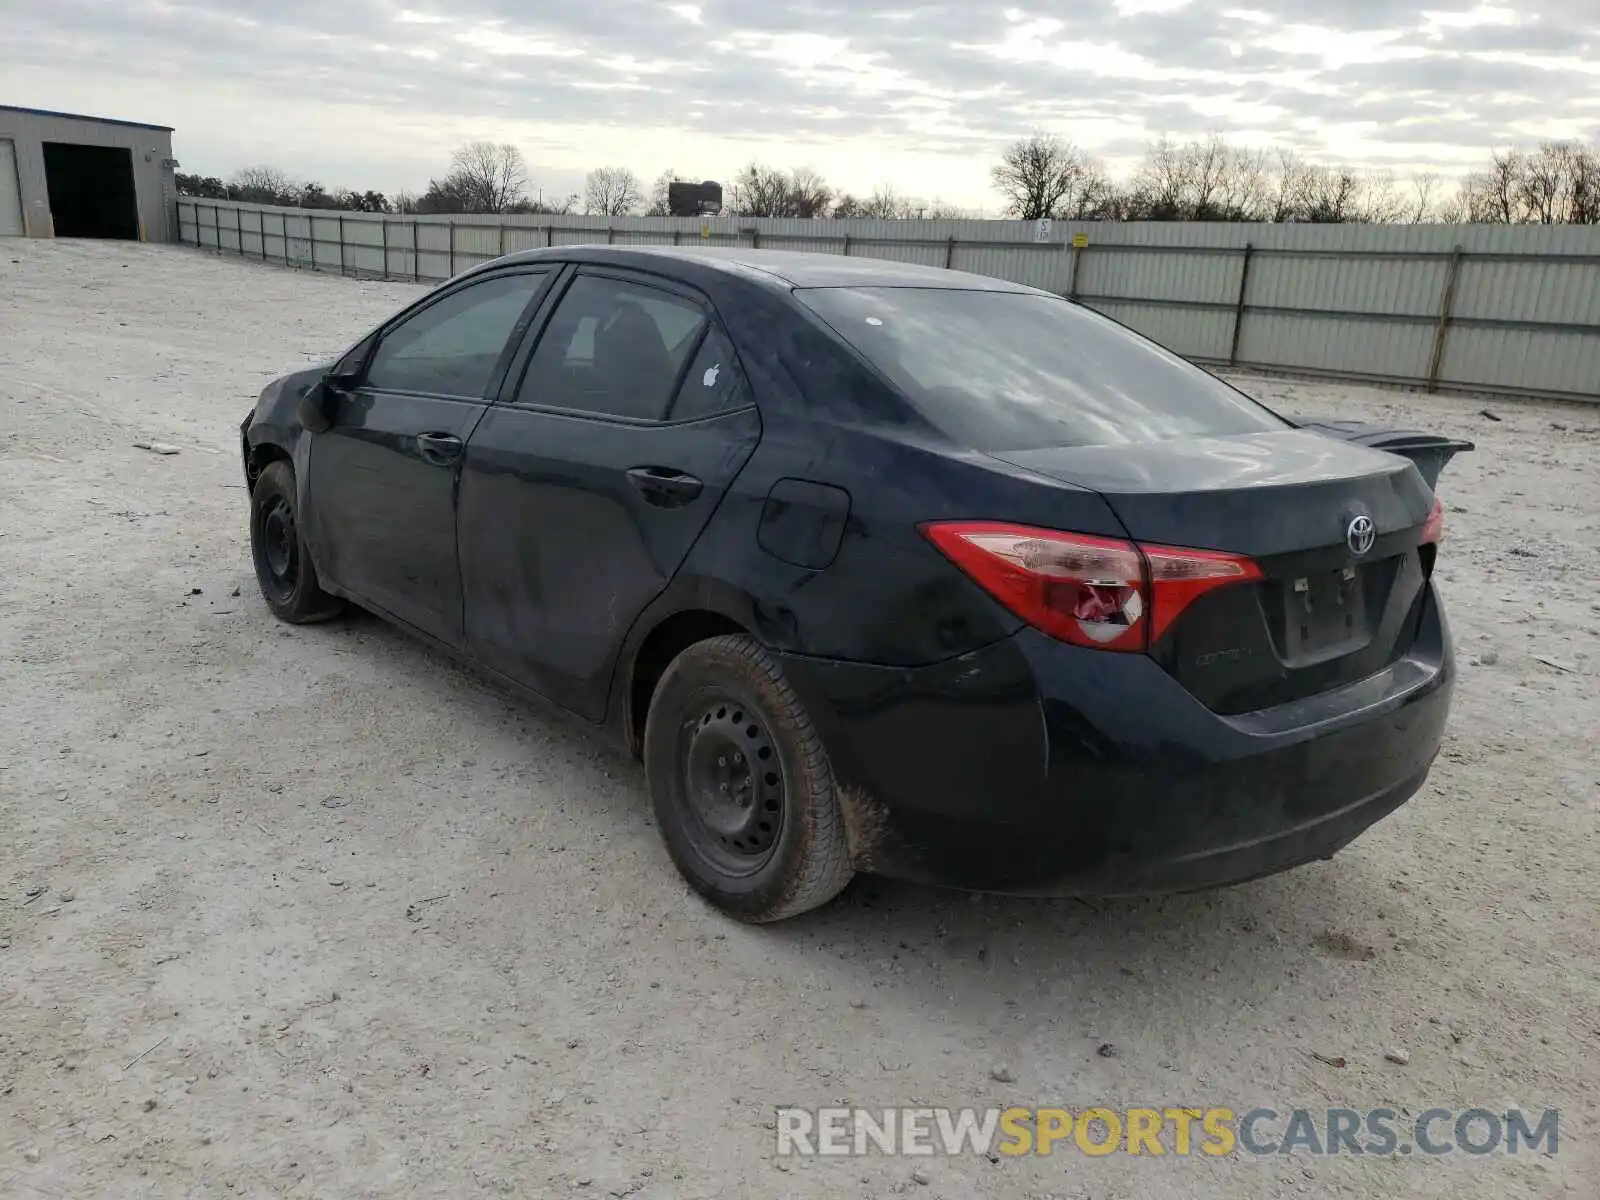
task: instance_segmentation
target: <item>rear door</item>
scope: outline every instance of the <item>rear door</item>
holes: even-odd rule
[[[614,656],[632,621],[667,585],[759,439],[760,422],[733,348],[708,304],[698,295],[645,275],[586,268],[575,272],[549,311],[535,345],[513,365],[500,399],[486,414],[468,443],[461,483],[459,524],[467,644],[485,664],[594,720],[602,719]]]
[[[329,394],[326,408],[331,428],[312,437],[307,493],[319,566],[333,582],[368,604],[450,645],[461,644],[461,592],[456,540],[456,484],[466,443],[482,415],[550,272],[544,269],[479,276],[433,298],[385,329],[365,365],[361,383],[351,391]]]

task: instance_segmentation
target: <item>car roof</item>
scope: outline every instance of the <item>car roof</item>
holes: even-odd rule
[[[633,267],[669,276],[679,270],[720,272],[790,288],[855,287],[905,287],[998,292],[1033,292],[1037,289],[999,279],[913,263],[837,254],[726,247],[627,245],[596,244],[551,247],[511,254],[496,262],[550,260],[597,263]]]

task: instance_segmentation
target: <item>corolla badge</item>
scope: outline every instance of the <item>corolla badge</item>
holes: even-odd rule
[[[1362,514],[1354,517],[1349,523],[1346,533],[1347,544],[1353,555],[1362,556],[1370,551],[1374,543],[1376,535],[1374,522],[1369,516]]]

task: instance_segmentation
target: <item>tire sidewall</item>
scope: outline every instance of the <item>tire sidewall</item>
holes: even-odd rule
[[[643,743],[646,775],[657,823],[672,859],[691,886],[719,907],[741,917],[758,918],[780,903],[805,853],[809,833],[806,809],[813,802],[812,787],[797,750],[795,732],[768,704],[741,667],[744,661],[736,656],[691,653],[669,666],[652,701]],[[688,800],[682,760],[683,749],[698,712],[697,703],[723,696],[759,714],[771,737],[784,790],[784,813],[773,853],[759,869],[746,876],[729,876],[700,852],[686,831],[687,824],[696,820]]]
[[[320,592],[301,531],[300,516],[294,475],[286,463],[272,462],[264,468],[252,488],[250,527],[252,559],[262,597],[277,616],[290,621],[304,619]],[[271,503],[280,498],[286,502],[295,519],[297,570],[293,586],[286,590],[274,583],[266,564],[262,528]]]

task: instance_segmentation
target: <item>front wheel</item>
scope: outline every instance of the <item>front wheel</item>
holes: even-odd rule
[[[644,736],[644,764],[658,826],[676,866],[694,888],[722,910],[749,922],[772,922],[824,905],[846,886],[853,874],[845,826],[823,743],[774,659],[751,636],[727,634],[694,644],[670,664],[652,696]]]
[[[342,602],[322,590],[299,529],[295,477],[289,463],[277,460],[265,466],[252,487],[250,529],[253,560],[260,590],[270,609],[279,619],[298,624],[328,619],[341,611]]]

